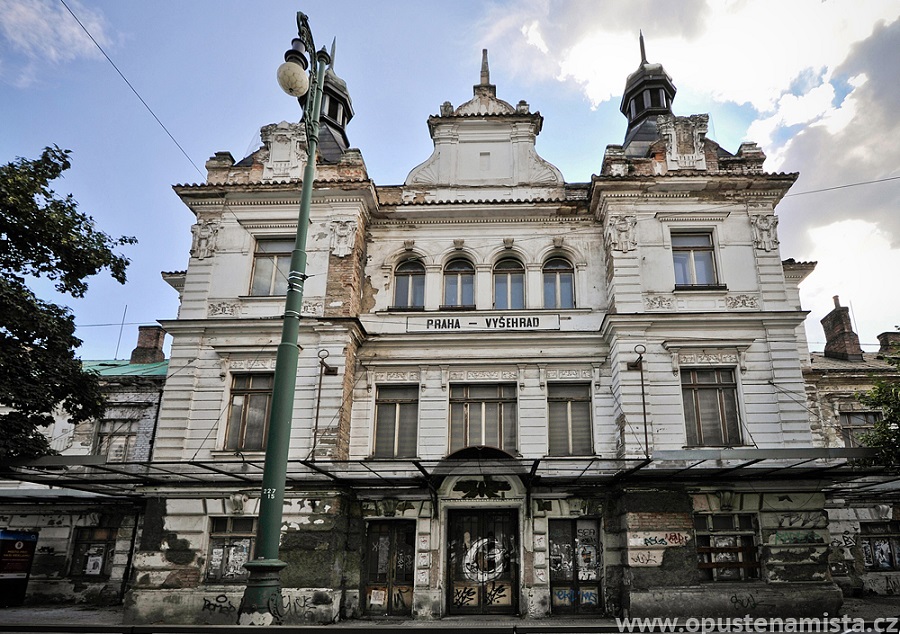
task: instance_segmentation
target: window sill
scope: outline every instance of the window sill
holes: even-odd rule
[[[750,444],[702,444],[698,445],[685,445],[681,447],[684,449],[690,450],[695,449],[737,449],[754,448],[754,446]]]
[[[685,291],[707,292],[728,291],[727,286],[722,284],[708,285],[678,285],[676,284],[674,288],[674,292],[685,292]]]
[[[476,310],[476,305],[462,305],[458,306],[454,305],[441,305],[438,310],[445,311],[472,311]]]
[[[425,306],[389,306],[386,311],[393,312],[425,312]]]
[[[218,458],[225,458],[229,457],[234,458],[249,459],[260,460],[265,458],[265,449],[255,450],[237,450],[213,449],[209,451],[211,455]]]

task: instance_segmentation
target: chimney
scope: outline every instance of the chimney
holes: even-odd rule
[[[878,353],[880,357],[887,357],[889,356],[896,357],[900,356],[900,331],[889,331],[877,335],[880,345]]]
[[[161,326],[140,326],[139,329],[137,347],[132,351],[130,359],[130,364],[143,364],[158,363],[166,359],[162,349],[166,333]]]
[[[851,361],[863,361],[863,354],[860,345],[858,335],[853,331],[848,308],[840,305],[839,296],[833,296],[835,308],[821,320],[825,332],[826,342],[824,353],[826,357],[841,359]]]

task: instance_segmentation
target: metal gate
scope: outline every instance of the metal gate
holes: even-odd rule
[[[518,531],[517,512],[512,509],[494,509],[490,510],[449,510],[448,575],[448,613],[453,614],[516,614],[518,605]]]
[[[411,615],[413,587],[415,540],[415,521],[397,521],[374,521],[369,523],[367,541],[366,562],[365,609],[370,614],[393,615]]]

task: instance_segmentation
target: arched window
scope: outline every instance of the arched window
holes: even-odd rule
[[[570,262],[563,258],[556,257],[549,260],[543,265],[543,280],[544,308],[554,308],[561,309],[574,308],[574,271]]]
[[[401,263],[395,270],[395,279],[394,308],[424,308],[425,273],[425,268],[423,264],[415,259]]]
[[[514,259],[503,259],[495,265],[493,274],[494,284],[494,308],[499,309],[523,309],[525,304],[524,273],[524,267],[520,262]]]
[[[446,265],[444,271],[444,305],[450,307],[474,307],[474,277],[475,269],[471,263],[462,259],[454,259]]]

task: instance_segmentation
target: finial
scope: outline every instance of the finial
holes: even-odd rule
[[[490,75],[488,61],[488,53],[487,49],[483,49],[482,54],[481,79],[481,85],[490,85]]]
[[[639,30],[639,37],[641,56],[641,64],[648,64],[646,57],[644,40],[642,30]]]
[[[330,65],[333,69],[334,64],[336,45],[336,37],[334,37],[332,42],[330,56],[331,58]]]

